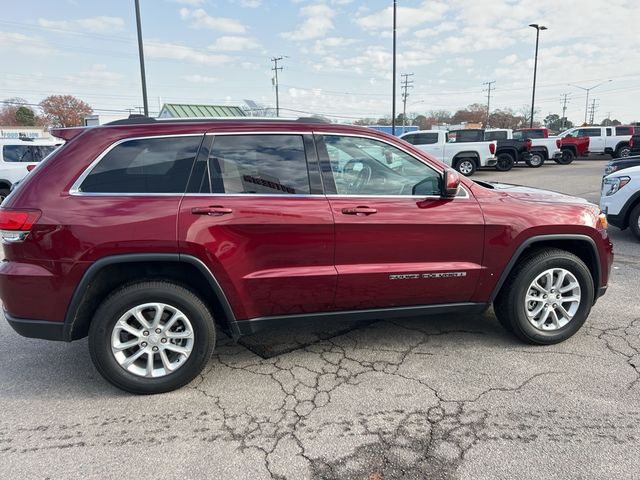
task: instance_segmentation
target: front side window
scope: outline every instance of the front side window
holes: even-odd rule
[[[394,195],[437,196],[441,195],[441,175],[429,166],[399,149],[383,142],[366,138],[332,135],[328,135],[324,138],[338,195]]]
[[[509,137],[506,131],[488,131],[490,132],[485,132],[485,141],[505,140]]]
[[[285,195],[310,193],[310,185],[303,139],[301,135],[264,134],[266,135],[221,135],[215,137],[209,158],[209,171],[212,193],[241,194],[272,194]]]
[[[149,138],[129,140],[117,145],[107,153],[90,173],[80,186],[80,191],[88,193],[139,193],[143,194],[166,193],[184,193],[188,178],[203,136],[178,137]]]
[[[602,136],[602,132],[600,128],[583,128],[578,131],[578,135],[576,135],[580,137],[583,136],[594,137],[598,137]]]
[[[421,145],[436,144],[438,141],[438,132],[431,132],[429,133],[424,133],[412,134],[402,138],[409,143],[413,145]]]

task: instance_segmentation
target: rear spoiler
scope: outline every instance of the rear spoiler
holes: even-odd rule
[[[50,133],[55,137],[60,138],[66,141],[68,141],[72,139],[81,133],[89,127],[70,127],[68,128],[57,128],[51,129]]]

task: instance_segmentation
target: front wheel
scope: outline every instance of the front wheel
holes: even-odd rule
[[[631,150],[632,149],[628,146],[621,146],[623,147],[619,147],[616,151],[616,156],[617,158],[621,158],[630,156]]]
[[[572,163],[575,158],[575,153],[571,150],[567,149],[563,149],[562,151],[562,155],[559,159],[555,159],[556,163],[563,165],[567,165],[571,163]]]
[[[514,158],[510,154],[506,153],[502,153],[497,156],[497,162],[495,166],[496,170],[501,171],[508,171],[512,169],[515,163]]]
[[[519,263],[506,281],[494,303],[494,309],[499,320],[505,327],[526,343],[546,345],[558,343],[571,337],[581,328],[589,314],[594,298],[594,286],[591,274],[584,262],[578,256],[563,250],[549,248],[530,256]]]
[[[199,297],[189,290],[177,284],[163,281],[148,281],[128,285],[112,293],[98,308],[89,329],[89,347],[92,360],[96,368],[105,379],[120,389],[137,394],[155,394],[177,389],[193,380],[203,369],[210,357],[215,344],[214,321],[209,310]]]
[[[532,152],[530,158],[525,161],[528,166],[533,168],[537,168],[542,166],[543,165],[545,161],[545,157],[543,153],[536,151]]]
[[[476,164],[473,158],[463,158],[456,161],[455,165],[455,169],[460,173],[465,176],[471,176],[476,170]]]
[[[640,240],[640,203],[634,207],[630,214],[629,219],[629,225],[632,231],[636,238]]]

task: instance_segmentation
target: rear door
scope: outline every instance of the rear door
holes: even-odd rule
[[[339,279],[336,294],[336,309],[360,309],[464,302],[469,300],[477,285],[483,256],[484,228],[482,212],[477,202],[465,188],[457,198],[444,200],[440,197],[442,174],[398,147],[376,139],[359,136],[326,134],[316,136],[324,183],[335,220],[336,236],[335,260]]]
[[[319,169],[312,135],[272,133],[268,134],[209,134],[196,163],[188,189],[180,207],[178,231],[181,252],[199,257],[210,269],[226,294],[237,319],[317,312],[332,309],[337,277],[334,262],[334,232],[333,219],[328,201],[322,192]]]

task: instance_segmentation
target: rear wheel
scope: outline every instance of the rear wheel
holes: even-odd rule
[[[629,225],[632,231],[636,238],[640,240],[640,203],[633,208],[630,214],[629,219]]]
[[[495,166],[496,170],[501,171],[508,171],[512,169],[515,162],[514,157],[507,153],[502,153],[497,156],[497,162]]]
[[[531,157],[525,161],[528,166],[533,168],[537,168],[543,165],[545,161],[545,155],[541,152],[537,151],[533,151],[535,152],[531,152]]]
[[[629,156],[631,152],[631,148],[628,146],[620,146],[616,151],[616,155],[614,155],[618,158],[628,157]]]
[[[555,159],[555,160],[558,164],[565,165],[572,163],[575,158],[575,154],[573,150],[567,149],[563,149],[562,151],[562,155],[559,159]]]
[[[211,356],[215,343],[214,321],[207,307],[198,296],[180,285],[163,281],[151,281],[131,284],[112,293],[98,308],[89,329],[89,347],[92,360],[96,368],[105,379],[120,389],[137,394],[150,394],[166,392],[179,388],[191,381],[200,373]]]
[[[463,158],[457,160],[455,164],[455,169],[460,173],[465,176],[471,176],[476,170],[476,161],[472,158]]]
[[[571,337],[581,328],[590,312],[594,297],[594,286],[590,271],[581,259],[568,252],[553,248],[540,251],[522,260],[510,275],[494,303],[494,308],[496,315],[502,324],[524,342],[543,345],[558,343]]]

